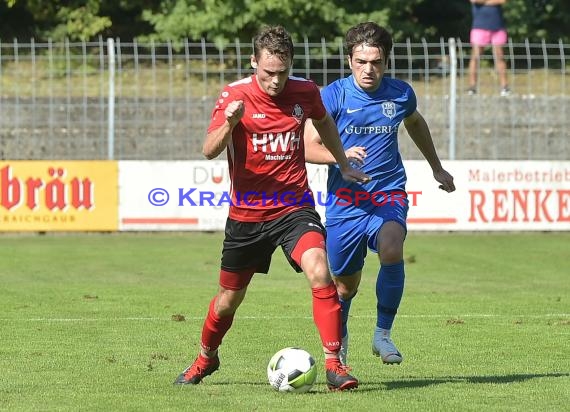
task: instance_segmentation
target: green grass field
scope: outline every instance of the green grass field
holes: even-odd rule
[[[275,255],[269,276],[257,275],[220,350],[221,369],[196,387],[172,386],[173,380],[196,356],[203,317],[216,290],[222,234],[164,234],[0,235],[0,410],[19,411],[44,410],[158,411],[171,410],[216,411],[480,411],[484,410],[569,411],[570,399],[570,233],[500,234],[409,234],[406,246],[406,291],[392,335],[406,359],[400,366],[384,366],[371,354],[370,345],[375,317],[375,295],[376,257],[370,255],[359,293],[352,306],[350,363],[361,384],[355,392],[331,393],[326,389],[322,368],[323,357],[310,309],[310,292],[305,279],[288,267],[280,249]],[[316,357],[320,372],[315,386],[309,394],[280,394],[267,384],[266,365],[272,354],[284,346],[303,346]]]

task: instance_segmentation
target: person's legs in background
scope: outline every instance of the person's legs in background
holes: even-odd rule
[[[511,93],[508,85],[507,74],[507,66],[504,57],[504,52],[503,47],[507,40],[507,33],[504,29],[493,33],[491,39],[493,47],[493,51],[494,65],[498,75],[501,89],[501,95],[506,96]]]

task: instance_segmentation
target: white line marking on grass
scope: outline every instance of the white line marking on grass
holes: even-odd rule
[[[561,317],[559,318],[570,317],[569,313],[549,313],[547,314],[528,315],[516,314],[443,314],[404,314],[398,315],[398,318],[431,318],[435,319],[440,318],[496,318],[505,319],[509,318],[522,319],[529,318],[534,319],[551,318]],[[29,318],[25,319],[11,318],[0,318],[1,322],[21,321],[26,322],[90,322],[113,321],[172,321],[171,317],[111,317],[107,318]],[[312,316],[242,316],[238,314],[235,319],[250,320],[275,320],[298,319],[312,319]],[[352,318],[369,319],[375,319],[377,315],[351,315]],[[204,316],[185,316],[185,320],[203,320]]]

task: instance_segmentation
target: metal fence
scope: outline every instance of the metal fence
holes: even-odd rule
[[[101,39],[97,42],[0,42],[0,159],[136,159],[157,160],[200,159],[202,143],[216,97],[224,84],[253,73],[249,63],[252,50],[252,43],[236,41],[230,44],[218,45],[206,41],[173,43],[124,43],[117,39]],[[570,158],[570,97],[568,72],[570,44],[525,41],[520,43],[510,42],[504,47],[512,96],[501,98],[490,49],[483,55],[480,64],[479,93],[473,97],[466,94],[470,45],[454,39],[429,42],[422,40],[395,43],[387,75],[403,79],[412,84],[418,97],[418,108],[429,123],[440,157],[460,159],[501,159],[566,160]],[[293,74],[313,79],[320,85],[325,85],[349,73],[343,43],[327,41],[313,42],[306,40],[295,44]],[[422,157],[402,128],[400,142],[403,157],[411,160]]]

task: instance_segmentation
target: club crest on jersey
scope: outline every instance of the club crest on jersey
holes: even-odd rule
[[[301,124],[303,118],[304,112],[302,108],[299,104],[295,104],[294,108],[293,109],[292,116],[294,117],[298,124]]]
[[[383,115],[391,119],[396,115],[396,106],[394,102],[390,101],[386,102],[381,103]]]

